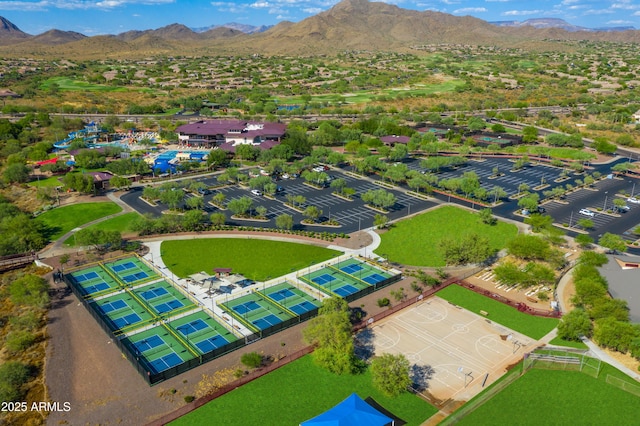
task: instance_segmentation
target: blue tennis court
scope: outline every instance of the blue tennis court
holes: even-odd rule
[[[308,301],[304,301],[296,305],[290,306],[289,309],[290,310],[299,315],[301,315],[312,310],[318,308],[314,304]]]
[[[234,310],[238,313],[242,315],[254,310],[260,308],[260,305],[256,302],[252,300],[233,307]]]
[[[75,275],[73,275],[75,280],[79,283],[90,280],[95,279],[99,277],[98,273],[92,271],[85,274]]]
[[[154,306],[154,309],[160,314],[171,311],[178,308],[182,307],[185,305],[180,301],[175,299],[168,302],[159,304]]]
[[[192,333],[205,329],[210,328],[208,324],[201,319],[198,319],[191,322],[182,325],[175,328],[178,330],[184,335],[187,336]]]
[[[184,362],[174,351],[173,353],[169,354],[150,362],[150,364],[156,372],[161,372]]]
[[[149,290],[140,293],[140,296],[146,300],[150,300],[164,295],[168,294],[168,292],[165,288],[161,287],[158,288]]]
[[[114,324],[119,328],[121,329],[129,325],[139,322],[141,319],[136,313],[132,313],[123,317],[115,319],[113,319]]]
[[[348,284],[333,290],[333,292],[341,296],[341,297],[345,297],[351,294],[358,292],[357,288]]]
[[[336,278],[328,274],[324,274],[319,276],[311,279],[313,280],[312,281],[319,285],[323,285],[330,282],[335,280]]]
[[[148,277],[149,275],[143,271],[125,276],[121,277],[123,278],[121,279],[127,283],[131,283]]]
[[[142,353],[162,345],[166,344],[162,338],[156,334],[150,337],[140,341],[133,344],[134,348],[139,352],[137,353]]]
[[[360,265],[356,264],[349,264],[339,269],[348,274],[352,274],[355,272],[361,271],[364,268]]]
[[[206,353],[212,351],[229,343],[224,337],[219,335],[206,339],[195,344],[203,353]]]
[[[272,326],[281,322],[283,321],[276,316],[272,314],[253,321],[252,322],[252,323],[262,330],[266,329]]]
[[[375,273],[363,278],[363,282],[364,281],[370,284],[374,285],[385,280],[387,278],[379,274]]]
[[[129,306],[126,302],[120,299],[112,302],[106,303],[100,307],[103,313],[107,313],[125,308],[125,307],[128,308]]]
[[[290,290],[288,289],[281,289],[283,290],[276,291],[269,294],[268,295],[270,298],[277,302],[297,295]]]
[[[115,272],[120,272],[125,270],[134,268],[136,267],[135,263],[131,262],[127,262],[122,264],[112,266],[111,269]]]
[[[87,294],[90,294],[95,293],[109,289],[110,287],[107,283],[103,282],[98,284],[88,286],[83,288]]]

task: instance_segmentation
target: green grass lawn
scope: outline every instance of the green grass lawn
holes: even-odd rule
[[[335,375],[315,366],[310,355],[298,360],[245,385],[211,402],[171,423],[171,425],[191,425],[210,424],[214,418],[214,423],[227,426],[240,425],[259,425],[264,426],[297,425],[326,411],[342,401],[355,391],[363,400],[370,396],[383,407],[406,422],[408,426],[419,425],[437,412],[436,408],[412,394],[406,393],[395,398],[387,398],[374,388],[369,372],[359,375]]]
[[[539,339],[547,334],[556,327],[559,319],[538,317],[530,315],[520,312],[516,309],[462,287],[455,285],[450,285],[435,294],[440,297],[456,305],[478,314],[482,311],[489,312],[487,318],[506,327],[535,339]]]
[[[112,218],[88,227],[85,229],[99,229],[107,231],[118,231],[124,234],[125,233],[130,232],[130,225],[134,220],[140,216],[137,212],[132,212],[117,216]],[[72,236],[63,242],[66,246],[74,246],[74,237]]]
[[[84,203],[60,207],[46,212],[34,219],[47,227],[48,231],[46,235],[49,240],[53,241],[75,228],[99,218],[120,212],[123,208],[112,202],[96,202],[94,203]]]
[[[444,206],[412,218],[395,223],[391,229],[381,235],[381,243],[374,253],[387,258],[391,261],[414,266],[429,266],[434,267],[445,266],[445,261],[437,247],[439,241],[446,237],[457,238],[470,233],[477,233],[489,238],[491,247],[498,250],[504,248],[507,242],[517,235],[517,226],[499,221],[494,226],[483,224],[478,215],[457,207]]]
[[[608,374],[625,379],[630,382],[634,381],[609,365],[603,363],[603,367],[598,378],[576,371],[532,369],[498,394],[461,420],[458,425],[500,425],[504,424],[533,425],[547,424],[560,425],[574,424],[579,425],[625,425],[638,424],[637,410],[632,407],[640,407],[640,398],[606,383],[606,378]]]
[[[580,349],[588,349],[587,345],[580,341],[571,341],[563,339],[556,337],[549,342],[550,345],[562,346]]]
[[[44,187],[56,187],[61,186],[63,185],[60,180],[60,176],[54,176],[46,178],[42,177],[39,179],[34,180],[28,183],[29,186],[32,186],[37,188]]]
[[[164,241],[161,246],[163,261],[176,275],[183,278],[194,273],[202,271],[212,273],[213,268],[224,267],[232,268],[234,273],[239,273],[250,279],[260,281],[265,280],[269,277],[274,278],[306,267],[312,263],[318,263],[339,256],[341,252],[311,245],[255,239],[212,238],[210,239],[197,239]]]

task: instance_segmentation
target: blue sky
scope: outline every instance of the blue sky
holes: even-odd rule
[[[231,22],[255,25],[272,25],[284,20],[296,22],[328,9],[336,4],[339,0],[238,0],[234,1],[156,0],[0,0],[0,15],[14,23],[23,31],[35,35],[53,28],[79,32],[86,35],[115,34],[130,30],[156,29],[174,23],[180,23],[192,28],[213,26]],[[551,17],[564,19],[571,24],[588,27],[633,26],[640,29],[640,0],[540,0],[534,1],[516,0],[385,0],[406,9],[439,11],[459,16],[469,15],[488,21],[511,20],[521,21],[532,18]]]

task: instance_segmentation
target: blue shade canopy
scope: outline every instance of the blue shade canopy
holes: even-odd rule
[[[355,392],[339,404],[324,413],[302,423],[301,426],[380,426],[393,425],[393,419],[381,413],[359,397]]]

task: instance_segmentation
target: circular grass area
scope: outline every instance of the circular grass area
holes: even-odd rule
[[[494,225],[487,225],[482,222],[478,214],[454,206],[444,206],[412,218],[395,223],[391,229],[381,235],[381,245],[375,250],[376,254],[387,258],[391,261],[406,265],[432,267],[446,266],[445,261],[438,249],[438,243],[444,238],[460,238],[466,235],[474,233],[487,237],[492,248],[499,250],[504,248],[507,242],[517,235],[519,229],[514,225],[499,221]]]
[[[280,276],[341,255],[342,252],[312,245],[258,239],[213,238],[207,239],[172,240],[163,241],[161,247],[162,258],[165,264],[173,273],[182,278],[201,271],[212,274],[214,268],[232,268],[232,272],[241,274],[247,278],[257,281],[261,281]]]

